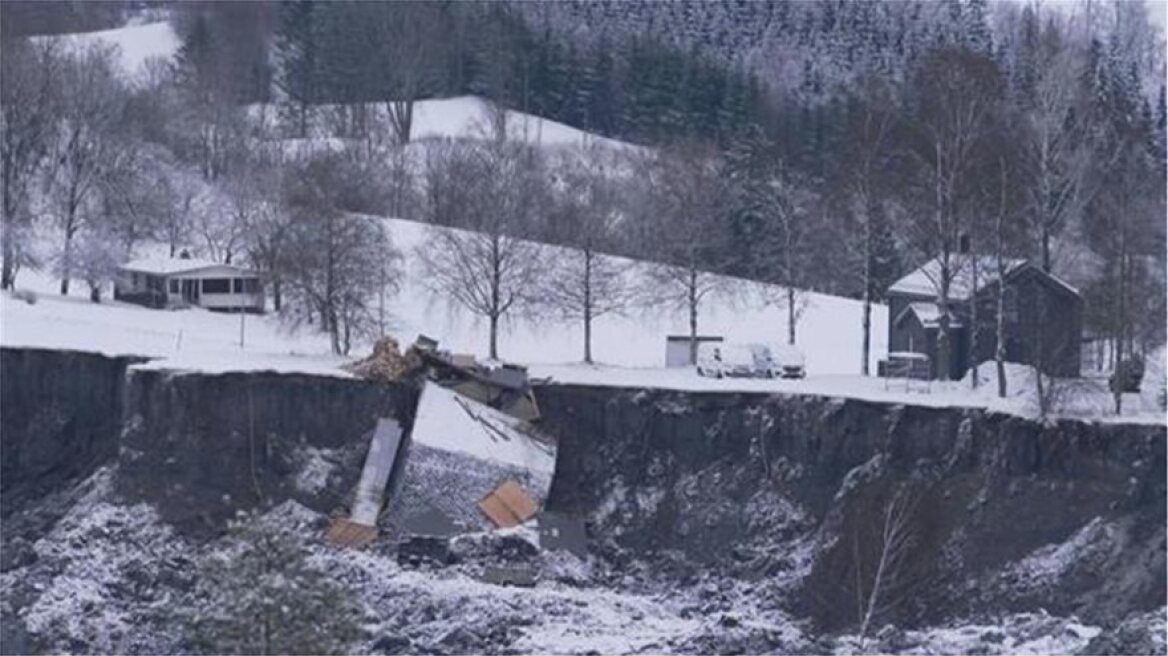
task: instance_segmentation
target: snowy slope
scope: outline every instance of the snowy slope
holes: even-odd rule
[[[145,74],[147,61],[153,58],[168,60],[174,57],[181,44],[169,22],[155,22],[138,25],[132,25],[101,31],[57,36],[35,37],[39,41],[56,41],[70,48],[84,49],[99,43],[117,47],[122,70],[131,78],[139,78]]]
[[[421,140],[438,137],[452,138],[469,137],[479,137],[489,134],[488,109],[484,100],[474,96],[463,96],[454,98],[419,101],[414,109],[413,138]],[[579,145],[586,143],[601,143],[614,148],[628,148],[632,146],[623,142],[594,135],[565,124],[517,111],[507,110],[507,130],[510,137],[533,144],[546,146]]]
[[[273,316],[244,318],[245,347],[239,348],[240,318],[196,309],[171,311],[153,310],[110,301],[97,306],[86,301],[84,285],[74,285],[70,299],[56,295],[56,282],[44,273],[23,270],[17,280],[19,288],[38,292],[38,302],[32,306],[5,295],[0,298],[0,345],[84,349],[112,354],[134,354],[168,358],[157,365],[219,370],[265,368],[321,371],[334,367],[341,360],[327,356],[328,346],[325,336],[309,332],[289,334]],[[402,289],[389,303],[393,334],[405,345],[424,333],[439,340],[442,348],[487,357],[488,326],[452,306],[427,288],[415,250],[425,243],[429,226],[399,219],[382,219],[406,259]],[[665,359],[665,335],[688,333],[685,311],[678,309],[633,310],[627,316],[605,315],[593,323],[593,350],[596,361],[628,367],[662,367]],[[859,373],[860,302],[822,294],[809,294],[809,304],[799,325],[799,345],[806,352],[808,369],[811,374]],[[733,293],[712,296],[700,313],[699,332],[720,335],[731,341],[779,341],[785,333],[785,315],[780,308],[761,304],[758,284],[740,279],[730,283]],[[504,359],[526,363],[559,364],[578,362],[582,356],[582,325],[548,321],[536,323],[514,321],[503,326],[499,353]],[[873,362],[884,350],[885,307],[874,306]],[[563,248],[545,245],[539,247],[550,260],[564,255]]]
[[[439,340],[442,348],[485,356],[487,348],[487,326],[457,311],[427,288],[418,262],[411,255],[426,239],[427,225],[402,220],[385,219],[395,243],[407,256],[407,279],[393,306],[397,334],[408,344],[421,332]],[[860,301],[822,294],[808,294],[808,305],[798,326],[798,345],[806,352],[808,370],[813,374],[860,373]],[[593,354],[596,361],[631,367],[662,367],[665,362],[665,335],[688,334],[688,319],[683,309],[634,309],[626,316],[604,315],[593,324]],[[698,332],[723,336],[728,341],[771,342],[784,340],[786,327],[784,309],[763,304],[760,284],[732,278],[729,293],[713,294],[701,309]],[[549,321],[537,324],[514,321],[505,326],[500,342],[500,357],[526,363],[568,363],[581,361],[583,350],[583,325]],[[886,307],[877,304],[873,312],[873,363],[885,350]],[[552,259],[566,255],[565,248],[541,245],[544,255]]]

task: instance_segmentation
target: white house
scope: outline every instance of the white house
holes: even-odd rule
[[[119,267],[115,283],[114,298],[156,308],[190,305],[198,306],[213,310],[230,311],[263,312],[265,305],[264,291],[258,273],[247,268],[188,257],[172,258],[144,258],[129,262]]]

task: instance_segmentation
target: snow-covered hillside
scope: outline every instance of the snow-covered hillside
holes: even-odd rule
[[[119,59],[123,72],[131,79],[136,79],[145,74],[148,61],[152,59],[170,60],[178,52],[181,42],[169,22],[154,22],[137,25],[129,25],[110,30],[49,37],[35,37],[40,41],[56,41],[68,48],[84,49],[99,44],[117,47],[119,53]]]
[[[271,368],[318,371],[335,368],[339,360],[329,356],[326,337],[308,332],[292,334],[282,328],[275,316],[244,318],[244,348],[239,348],[240,318],[195,309],[173,311],[155,310],[109,301],[98,306],[85,301],[85,289],[75,286],[70,299],[55,294],[56,282],[41,272],[25,271],[18,277],[18,287],[38,292],[38,302],[30,305],[6,295],[0,301],[0,343],[9,346],[37,346],[164,357],[174,366],[219,369]],[[426,242],[429,226],[405,220],[383,218],[396,246],[405,254],[404,284],[387,305],[393,321],[391,332],[407,345],[422,333],[438,339],[443,348],[486,357],[488,328],[433,294],[426,285],[415,251]],[[799,327],[799,346],[806,352],[808,369],[813,374],[853,374],[859,371],[861,303],[851,299],[811,293]],[[687,334],[687,318],[683,310],[663,308],[633,308],[626,316],[604,315],[593,324],[595,360],[624,367],[661,367],[665,362],[665,335]],[[763,305],[760,284],[735,279],[728,285],[729,291],[711,296],[702,309],[699,325],[701,334],[716,334],[733,341],[779,341],[785,333],[785,313],[781,308]],[[583,353],[582,326],[549,321],[513,321],[505,326],[500,348],[502,358],[523,363],[560,364],[580,361]],[[885,307],[874,307],[873,361],[884,351]],[[560,247],[539,246],[549,260],[565,255]]]

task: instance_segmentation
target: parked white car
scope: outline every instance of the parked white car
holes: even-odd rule
[[[767,351],[758,349],[758,345],[738,344],[719,342],[706,342],[699,345],[697,357],[697,373],[702,376],[719,378],[726,377],[766,377],[770,369],[770,359]]]
[[[804,378],[806,374],[805,357],[801,350],[792,345],[780,344],[769,346],[770,364],[770,373],[772,377],[789,378]]]

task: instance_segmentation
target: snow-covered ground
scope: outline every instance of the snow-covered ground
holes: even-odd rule
[[[131,304],[108,300],[96,305],[84,297],[84,290],[77,290],[70,297],[61,297],[53,291],[53,281],[38,273],[24,272],[18,279],[18,289],[36,290],[36,302],[31,304],[7,294],[0,295],[0,345],[22,346],[95,352],[111,355],[134,355],[161,359],[152,366],[207,371],[253,370],[286,370],[343,376],[349,375],[338,368],[346,359],[330,356],[327,341],[315,334],[294,334],[287,331],[272,317],[220,314],[201,309],[174,310],[154,310]],[[243,327],[244,346],[240,346],[241,323]]]
[[[1009,397],[998,400],[993,366],[981,366],[981,385],[974,391],[968,382],[934,383],[894,381],[859,375],[861,303],[853,299],[810,293],[797,331],[798,345],[806,354],[808,377],[802,380],[716,379],[698,377],[692,368],[665,368],[665,337],[688,334],[687,315],[681,308],[633,308],[625,315],[602,315],[593,325],[594,365],[582,365],[583,327],[577,322],[515,320],[504,324],[499,353],[503,359],[529,365],[533,376],[551,378],[553,382],[685,390],[802,393],[931,406],[980,407],[1027,416],[1039,413],[1034,375],[1025,366],[1009,366]],[[68,299],[56,294],[57,282],[43,272],[23,271],[18,278],[18,288],[37,292],[34,305],[5,294],[0,295],[0,344],[90,351],[157,358],[145,367],[207,371],[270,370],[349,376],[338,367],[349,359],[331,355],[326,337],[310,329],[292,332],[275,316],[229,315],[200,310],[154,310],[108,300],[99,305],[88,302],[84,285],[75,285]],[[426,243],[428,225],[396,219],[383,220],[405,258],[401,289],[387,302],[392,334],[403,344],[410,344],[421,333],[437,339],[443,349],[487,357],[488,326],[433,293],[427,286],[415,251]],[[732,342],[778,342],[785,333],[785,310],[762,301],[777,296],[775,288],[732,278],[724,291],[712,294],[701,307],[699,333],[719,335]],[[1146,395],[1127,398],[1124,417],[1109,417],[1112,402],[1103,377],[1057,382],[1056,415],[1163,424],[1165,418],[1152,387],[1163,375],[1163,350],[1152,354]],[[887,307],[875,305],[870,367],[886,353]],[[540,251],[549,259],[567,256],[563,248],[543,245]],[[633,266],[632,276],[645,276],[643,262]],[[369,345],[357,347],[353,356],[364,355]]]
[[[166,358],[152,366],[216,370],[278,369],[318,373],[335,369],[344,359],[330,356],[326,337],[310,330],[292,334],[273,316],[224,315],[201,310],[154,310],[108,300],[99,305],[87,302],[85,285],[75,285],[68,299],[56,294],[57,282],[44,272],[22,271],[16,288],[36,292],[37,302],[30,305],[7,294],[0,296],[0,344],[80,350]],[[443,349],[487,356],[488,326],[451,306],[427,287],[414,250],[425,243],[428,226],[404,220],[383,219],[406,259],[402,288],[387,304],[392,317],[391,332],[405,345],[422,333],[438,339]],[[687,333],[687,320],[683,309],[633,309],[627,316],[605,315],[593,324],[593,350],[596,361],[624,367],[661,367],[665,361],[665,335]],[[799,325],[799,346],[806,352],[809,371],[817,375],[859,372],[860,302],[822,294],[808,294],[808,306]],[[721,335],[731,341],[777,341],[785,330],[783,310],[760,301],[762,285],[744,280],[731,280],[728,292],[712,295],[701,310],[700,333]],[[512,321],[504,325],[499,354],[505,359],[526,364],[560,365],[580,361],[583,348],[583,326],[552,321]],[[885,307],[873,308],[873,362],[884,350]],[[559,247],[540,246],[549,259],[565,256]],[[240,347],[240,323],[244,326],[244,347]]]

